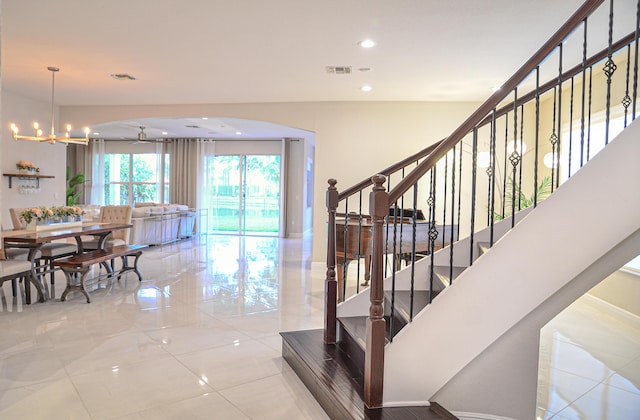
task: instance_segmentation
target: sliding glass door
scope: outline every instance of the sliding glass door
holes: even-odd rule
[[[208,155],[205,159],[206,184],[205,189],[205,206],[210,209],[210,216],[209,225],[214,232],[227,233],[278,235],[279,230],[280,210],[280,155]]]

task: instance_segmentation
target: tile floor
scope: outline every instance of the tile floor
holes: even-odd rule
[[[596,419],[629,420],[640,419],[640,318],[627,313],[623,313],[597,299],[585,295],[556,317],[541,330],[541,337],[538,388],[537,419]],[[637,302],[640,306],[640,295]]]
[[[325,272],[320,264],[310,265],[310,240],[223,236],[210,236],[149,249],[139,263],[145,280],[139,283],[133,274],[117,283],[94,285],[91,305],[78,293],[71,294],[67,302],[52,301],[27,305],[12,297],[10,284],[6,283],[0,292],[0,319],[4,326],[0,339],[0,419],[327,419],[326,415],[281,356],[280,331],[322,327],[323,283]],[[640,419],[640,325],[637,319],[618,320],[588,302],[580,301],[542,332],[538,417],[548,419]],[[58,299],[64,287],[63,276],[59,274],[53,292]]]
[[[322,328],[323,272],[314,275],[309,268],[310,242],[253,237],[211,236],[149,249],[139,261],[144,280],[141,284],[133,274],[113,285],[104,284],[91,292],[93,302],[89,305],[79,293],[70,294],[66,302],[52,301],[23,306],[20,299],[12,299],[10,282],[3,285],[0,319],[4,325],[0,338],[0,419],[326,419],[324,412],[281,356],[280,330]],[[63,275],[56,278],[55,294],[58,299],[64,287]]]

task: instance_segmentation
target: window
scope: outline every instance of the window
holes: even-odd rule
[[[602,112],[592,116],[592,122],[590,127],[586,127],[584,135],[582,133],[580,121],[574,121],[571,134],[569,128],[565,126],[562,137],[562,144],[560,161],[561,165],[560,181],[564,182],[578,171],[582,165],[592,158],[605,147],[605,142],[607,125],[605,119],[605,114]],[[625,119],[622,107],[616,107],[611,109],[611,114],[608,126],[609,132],[609,141],[612,141],[625,127]],[[628,123],[631,123],[631,117],[628,117]]]
[[[132,205],[137,202],[165,202],[168,198],[168,187],[169,159],[168,154],[164,156],[165,166],[164,171],[159,170],[161,164],[160,160],[161,155],[152,153],[105,154],[104,166],[105,194],[105,205]]]

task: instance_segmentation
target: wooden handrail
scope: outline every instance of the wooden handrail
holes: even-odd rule
[[[513,110],[513,109],[534,99],[536,95],[541,95],[549,91],[559,84],[556,78],[538,87],[538,89],[530,92],[518,98],[515,105],[513,102],[504,106],[496,111],[496,118],[498,118]],[[615,53],[630,44],[635,38],[635,32],[633,32],[620,40],[612,44],[612,52]],[[607,47],[588,59],[585,64],[584,68],[588,68],[596,64],[606,58],[609,52]],[[568,80],[583,71],[583,67],[582,63],[561,74],[561,80]],[[489,124],[492,119],[491,115],[484,118],[477,126],[480,127]]]
[[[441,140],[398,162],[377,173],[387,176],[418,160],[428,156],[444,139]],[[339,201],[340,201],[372,185],[371,177],[366,179],[341,192],[338,197]]]
[[[394,202],[398,199],[439,161],[452,148],[475,127],[494,109],[547,57],[552,53],[577,26],[589,16],[602,4],[605,0],[587,0],[547,42],[503,85],[501,90],[494,93],[473,113],[424,160],[409,174],[398,183],[389,193],[389,202]]]

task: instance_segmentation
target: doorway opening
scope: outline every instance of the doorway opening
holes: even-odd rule
[[[279,155],[207,155],[205,159],[205,205],[209,210],[209,225],[211,232],[216,233],[261,235],[277,236],[280,231],[281,164]]]

